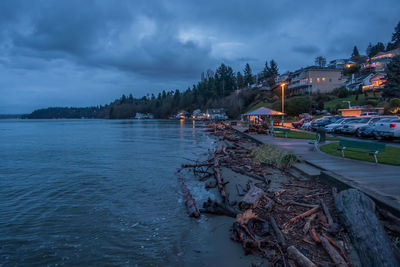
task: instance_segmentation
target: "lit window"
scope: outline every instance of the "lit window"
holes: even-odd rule
[[[317,78],[317,82],[320,82],[320,78]]]
[[[324,77],[323,76],[322,81],[326,81],[326,78]]]
[[[310,83],[312,83],[312,78],[310,78]]]

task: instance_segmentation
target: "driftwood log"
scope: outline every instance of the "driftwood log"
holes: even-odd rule
[[[239,212],[237,211],[233,208],[228,205],[221,203],[220,203],[213,201],[209,198],[208,201],[203,203],[203,208],[201,209],[200,210],[201,213],[208,213],[218,215],[223,215],[235,218]]]
[[[214,162],[214,170],[215,176],[217,183],[218,191],[220,192],[223,202],[227,202],[228,198],[228,195],[225,190],[225,184],[221,175],[220,167],[220,163],[219,159],[215,159]]]
[[[244,210],[255,207],[258,203],[260,199],[264,196],[264,191],[261,189],[255,186],[253,186],[245,195],[240,203],[239,202],[239,207],[243,210]]]
[[[375,214],[375,205],[372,200],[360,191],[353,189],[349,189],[338,193],[335,200],[335,204],[340,220],[347,229],[353,244],[357,251],[363,266],[388,266],[399,266],[400,264],[396,259],[392,250],[389,239],[381,224]]]
[[[196,205],[196,203],[189,190],[185,184],[182,178],[178,178],[178,180],[181,184],[183,195],[188,212],[191,217],[199,218],[200,217],[200,213]]]
[[[277,225],[275,220],[273,216],[271,216],[270,215],[269,220],[271,224],[271,228],[272,227],[275,233],[275,234],[278,244],[284,247],[286,246],[286,243],[285,238],[283,234]]]
[[[348,265],[341,255],[339,253],[329,242],[325,237],[321,236],[319,238],[323,247],[335,264],[335,266],[342,267],[348,267]]]
[[[263,177],[254,173],[250,172],[247,171],[242,168],[234,166],[230,166],[230,167],[234,172],[244,175],[248,176],[257,180],[259,180],[265,182],[266,182],[266,179]]]
[[[287,250],[289,256],[294,259],[299,266],[304,267],[316,267],[316,265],[304,255],[298,250],[293,246],[289,246]]]
[[[325,203],[323,199],[319,199],[320,204],[324,212],[328,222],[329,228],[328,227],[328,232],[333,233],[335,233],[339,231],[340,226],[334,222],[330,212],[329,209]]]

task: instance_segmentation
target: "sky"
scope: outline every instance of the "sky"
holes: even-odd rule
[[[255,73],[261,71],[266,60],[275,59],[281,72],[290,71],[313,64],[315,56],[323,56],[329,60],[350,57],[354,44],[358,46],[360,53],[364,54],[368,43],[385,42],[390,41],[394,28],[400,20],[400,0],[345,0],[326,1],[266,0],[260,1],[212,0],[193,1],[187,0],[155,0],[151,1],[131,0],[63,0],[38,0],[32,1],[0,0],[0,114],[29,113],[38,108],[69,106],[77,107],[107,104],[123,94],[132,94],[137,98],[152,93],[157,94],[163,90],[184,90],[200,80],[201,72],[215,68],[222,63],[228,64],[236,71],[241,71],[248,62]]]

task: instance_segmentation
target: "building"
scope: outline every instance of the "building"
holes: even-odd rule
[[[190,117],[190,113],[184,110],[180,110],[175,116],[176,119],[185,119]]]
[[[336,88],[343,86],[345,84],[345,80],[342,76],[341,70],[337,69],[321,68],[315,66],[298,70],[294,73],[288,86],[288,90],[290,95],[308,94],[317,93],[330,93]]]
[[[224,120],[228,119],[228,116],[226,114],[224,109],[223,108],[220,108],[216,109],[207,109],[205,115],[206,113],[207,118],[213,120]]]
[[[386,81],[386,76],[384,73],[380,72],[368,76],[368,79],[366,79],[362,87],[362,89],[364,93],[373,92],[381,92],[383,88]]]
[[[328,68],[334,69],[338,69],[343,70],[341,69],[349,68],[355,66],[357,64],[349,59],[336,59],[331,61],[330,61],[328,65]]]
[[[380,52],[369,60],[367,63],[362,64],[361,68],[362,70],[370,68],[377,72],[384,72],[387,65],[391,60],[394,56],[399,56],[400,54],[400,48],[399,48],[386,52]]]
[[[135,118],[136,119],[140,120],[141,119],[154,119],[154,115],[149,113],[136,113]]]
[[[346,89],[350,91],[354,91],[358,89],[364,85],[369,84],[369,80],[371,79],[374,74],[372,73],[365,73],[367,74],[362,74],[355,76],[357,75],[353,74],[346,84]]]

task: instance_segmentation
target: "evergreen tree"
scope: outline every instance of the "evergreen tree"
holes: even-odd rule
[[[225,96],[230,94],[235,88],[235,77],[232,68],[223,64],[221,64],[219,68],[216,71],[215,77],[217,88],[217,95],[220,96]]]
[[[400,97],[400,56],[395,56],[387,66],[386,71],[387,76],[387,80],[385,83],[385,87],[384,87],[382,96],[388,99],[396,97]]]
[[[243,76],[240,71],[238,72],[237,73],[236,78],[236,82],[239,89],[243,88],[244,87],[245,87],[244,79]]]
[[[369,58],[371,53],[372,48],[372,44],[370,42],[368,46],[367,45],[366,53]]]
[[[382,42],[378,42],[377,44],[373,46],[369,46],[367,50],[368,52],[369,50],[368,57],[370,57],[370,58],[375,56],[376,55],[380,52],[384,52],[385,51],[385,47],[383,43]]]
[[[315,58],[315,65],[320,67],[321,68],[325,67],[326,63],[326,59],[322,56],[319,56]]]
[[[279,70],[276,62],[272,59],[270,62],[270,72],[271,76],[275,76],[274,77],[278,75],[279,75]]]
[[[128,103],[132,104],[134,102],[133,95],[131,94],[129,94],[128,101]]]
[[[247,86],[253,84],[253,77],[251,68],[249,64],[247,63],[246,63],[244,71],[244,77],[245,85]]]
[[[395,28],[395,30],[392,36],[392,41],[394,45],[394,48],[392,49],[399,48],[400,48],[400,20],[399,22]]]
[[[360,56],[359,53],[357,46],[354,46],[353,51],[351,57],[359,57]]]
[[[126,103],[127,99],[127,97],[123,94],[120,100],[121,104],[122,104]]]
[[[388,42],[386,47],[386,51],[390,51],[396,49],[396,47],[394,43],[390,42]]]
[[[270,68],[268,64],[268,60],[266,60],[264,68],[262,72],[263,76],[263,78],[268,78],[272,75],[271,74]]]

